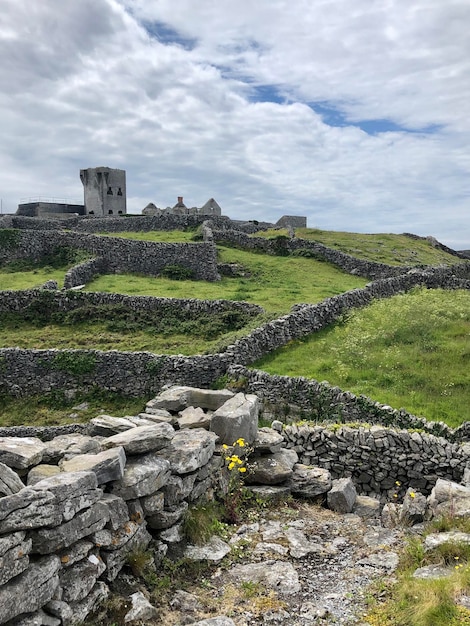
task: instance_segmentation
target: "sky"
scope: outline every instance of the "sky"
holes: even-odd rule
[[[151,201],[161,208],[174,205],[180,195],[187,206],[201,206],[213,196],[231,219],[276,221],[283,215],[305,215],[311,228],[368,233],[412,233],[433,237],[455,249],[470,249],[470,0],[179,0],[0,0],[0,196],[2,213],[15,213],[18,202],[39,197],[84,201],[79,168],[106,166],[127,170],[127,212],[138,213]]]

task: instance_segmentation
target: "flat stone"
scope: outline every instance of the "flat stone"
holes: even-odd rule
[[[327,500],[328,508],[339,513],[348,513],[352,512],[356,500],[357,494],[353,481],[349,478],[340,478],[332,481],[332,486],[327,495]]]
[[[21,573],[26,570],[29,564],[29,554],[31,550],[32,543],[30,539],[25,539],[26,534],[23,532],[18,532],[0,538],[0,586]]]
[[[321,544],[309,541],[304,533],[300,530],[294,528],[290,528],[283,532],[289,543],[289,552],[292,557],[298,559],[312,553],[322,554],[324,550]]]
[[[53,493],[45,491],[37,491],[30,487],[26,487],[19,492],[10,496],[6,496],[1,499],[0,514],[0,534],[43,527],[44,526],[55,526],[61,523],[62,519],[62,514]]]
[[[292,469],[299,461],[298,455],[295,450],[282,448],[280,451],[273,454],[273,458],[277,461]]]
[[[69,460],[62,461],[61,467],[64,472],[91,471],[95,474],[99,485],[109,482],[119,480],[123,477],[126,460],[126,455],[123,447],[117,447],[95,454],[78,455]]]
[[[98,416],[90,421],[91,434],[94,436],[98,436],[109,437],[136,427],[134,423],[128,419],[115,417],[103,414]]]
[[[19,615],[26,613],[31,613],[39,609],[51,599],[59,585],[58,572],[60,568],[60,561],[58,556],[52,555],[41,559],[34,564],[30,564],[27,570],[21,574],[0,587],[0,623],[3,623]]]
[[[455,543],[470,544],[470,534],[456,531],[448,531],[450,532],[434,533],[430,534],[426,536],[424,544],[426,551],[434,549],[445,543]]]
[[[414,524],[423,522],[425,517],[427,505],[427,501],[426,497],[417,491],[411,488],[408,488],[404,498],[402,508],[400,513],[401,517],[401,521],[408,523]]]
[[[45,464],[41,464],[34,467],[28,472],[27,479],[27,485],[32,486],[41,481],[55,475],[60,473],[60,468],[56,465]]]
[[[21,480],[16,472],[15,472],[8,466],[3,463],[0,463],[0,497],[14,494],[18,492],[25,486]]]
[[[141,504],[143,509],[146,516],[154,515],[156,513],[163,511],[165,502],[164,492],[158,492],[150,496],[144,497],[141,500]]]
[[[190,406],[185,409],[179,413],[180,417],[176,420],[180,429],[191,428],[201,428],[208,429],[211,421],[211,416],[204,412],[203,408]]]
[[[242,565],[237,564],[226,573],[227,579],[237,582],[249,582],[260,583],[268,588],[285,595],[290,595],[298,593],[301,588],[297,572],[291,563],[284,561],[268,560],[261,563],[255,563]]]
[[[145,407],[153,409],[163,409],[170,411],[179,412],[190,406],[198,407],[212,410],[216,410],[235,395],[228,390],[209,390],[183,386],[174,386],[159,394],[158,396],[147,403]]]
[[[116,530],[102,529],[94,533],[91,537],[91,539],[96,546],[105,548],[107,550],[113,551],[122,548],[134,536],[138,529],[139,523],[132,521],[128,521],[123,526]]]
[[[170,605],[173,610],[178,610],[184,612],[194,612],[200,610],[202,606],[198,599],[196,595],[190,593],[183,590],[176,590],[174,596],[170,601]]]
[[[31,613],[20,618],[20,617],[15,618],[7,623],[5,626],[61,626],[61,620],[50,615],[45,613],[42,609],[33,613]]]
[[[67,454],[71,456],[77,454],[96,453],[100,451],[100,445],[98,441],[92,437],[78,433],[72,433],[70,434],[60,435],[54,438],[50,441],[44,443],[45,448],[42,460],[43,464],[55,464]]]
[[[208,463],[214,453],[217,437],[214,433],[201,429],[187,429],[177,432],[172,439],[170,445],[159,453],[160,457],[169,461],[172,472],[178,474],[184,474],[195,471],[201,467]]]
[[[213,413],[210,426],[210,430],[216,433],[219,437],[219,443],[231,445],[240,438],[244,439],[246,444],[251,444],[255,441],[258,430],[259,400],[257,396],[253,394],[248,394],[238,393],[230,399],[225,402],[222,406]]]
[[[115,494],[108,493],[104,493],[100,501],[107,506],[109,513],[109,520],[106,526],[115,531],[129,521],[130,517],[129,510],[127,505],[123,498]]]
[[[101,443],[103,449],[105,449],[122,446],[128,455],[142,454],[148,452],[160,450],[168,446],[175,432],[171,425],[163,423],[147,426],[135,427],[131,429],[104,439]]]
[[[153,494],[158,491],[166,484],[169,479],[171,474],[169,461],[154,453],[151,453],[137,458],[128,460],[121,480],[112,483],[112,493],[121,497],[125,500],[131,500]]]
[[[356,515],[362,518],[371,518],[380,516],[381,508],[381,504],[379,500],[375,498],[367,496],[360,496],[358,495],[352,512]]]
[[[107,506],[100,502],[97,502],[89,508],[80,512],[71,520],[55,528],[44,528],[32,532],[31,536],[33,540],[33,551],[43,554],[49,554],[67,547],[81,539],[88,536],[104,527],[109,518],[109,512]]]
[[[249,490],[258,498],[270,502],[278,502],[283,500],[290,495],[290,488],[286,486],[250,485]]]
[[[40,439],[32,437],[27,437],[23,438],[17,437],[0,437],[0,462],[12,468],[19,469],[26,469],[34,465],[41,463],[45,449],[45,445]]]
[[[285,482],[292,477],[293,471],[289,466],[280,461],[276,460],[272,454],[268,454],[260,457],[250,459],[249,471],[244,479],[247,484],[253,484],[276,485]]]
[[[221,561],[231,550],[230,546],[219,537],[213,535],[208,542],[208,543],[202,546],[190,545],[187,546],[184,552],[184,557],[195,561],[204,560],[214,561],[216,562]]]
[[[221,616],[217,617],[204,619],[200,621],[192,623],[192,626],[236,626],[235,622],[230,618],[226,616]]]
[[[88,595],[83,600],[69,604],[65,602],[57,603],[50,602],[47,606],[48,611],[52,612],[51,607],[52,605],[57,612],[61,612],[60,618],[63,626],[74,626],[77,624],[86,623],[87,616],[98,608],[109,596],[109,589],[104,582],[98,581]]]
[[[414,571],[413,576],[414,578],[425,579],[435,579],[448,577],[452,574],[452,570],[448,568],[443,567],[439,565],[433,565],[425,566],[417,569]]]
[[[394,528],[400,524],[402,518],[401,513],[402,505],[392,502],[390,502],[385,504],[382,510],[381,515],[381,519],[382,525],[386,528]]]
[[[280,451],[282,446],[284,443],[284,437],[272,428],[264,427],[258,429],[256,439],[254,443],[254,448],[259,452],[264,452],[275,453]]]
[[[91,541],[83,540],[79,540],[74,544],[70,546],[66,549],[58,553],[63,568],[67,568],[80,561],[87,557],[95,547]]]
[[[32,486],[33,490],[53,493],[64,521],[69,521],[80,511],[91,506],[102,497],[102,490],[97,488],[97,484],[96,475],[92,472],[81,471],[83,472],[63,473],[59,473],[41,481]]]
[[[293,494],[308,498],[318,496],[324,494],[330,490],[331,486],[331,476],[328,470],[318,467],[313,467],[302,464],[296,464],[293,469],[293,473],[288,484]]]
[[[137,620],[150,620],[158,618],[158,611],[146,598],[142,592],[137,592],[130,595],[131,604],[132,606],[129,612],[125,615],[124,620],[125,623]]]
[[[179,543],[184,540],[185,536],[182,526],[182,524],[177,524],[165,530],[160,532],[160,540],[168,544],[174,544]]]

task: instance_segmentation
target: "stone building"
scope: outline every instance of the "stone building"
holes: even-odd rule
[[[127,213],[126,200],[126,174],[125,170],[115,169],[104,167],[80,169],[80,178],[84,187],[84,194],[85,214],[97,216],[101,217],[111,215],[123,215]]]
[[[148,216],[156,216],[164,214],[181,215],[196,215],[221,216],[222,212],[221,208],[214,198],[210,198],[202,207],[187,207],[184,203],[182,196],[178,196],[176,204],[172,207],[167,207],[163,209],[158,208],[155,204],[151,202],[142,210],[142,214]]]

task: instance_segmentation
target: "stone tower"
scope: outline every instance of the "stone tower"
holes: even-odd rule
[[[84,202],[86,215],[92,215],[100,217],[114,215],[123,215],[127,213],[126,202],[126,175],[125,170],[115,169],[104,167],[99,167],[95,168],[80,169],[80,178],[84,188]]]

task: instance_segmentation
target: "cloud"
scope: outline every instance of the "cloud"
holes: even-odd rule
[[[159,206],[172,205],[181,194],[188,205],[201,205],[212,195],[231,218],[275,221],[283,214],[306,214],[311,225],[338,230],[413,232],[423,235],[431,234],[456,247],[470,247],[470,233],[465,234],[470,194],[468,145],[470,126],[466,110],[470,95],[470,45],[465,28],[470,11],[466,0],[419,0],[407,5],[397,0],[379,3],[368,0],[323,2],[271,0],[225,2],[177,0],[94,0],[30,3],[25,0],[6,0],[0,35],[0,58],[9,60],[0,68],[1,188],[4,210],[14,211],[20,198],[37,195],[82,197],[79,168],[106,165],[127,169],[129,210],[139,212],[151,200]]]

